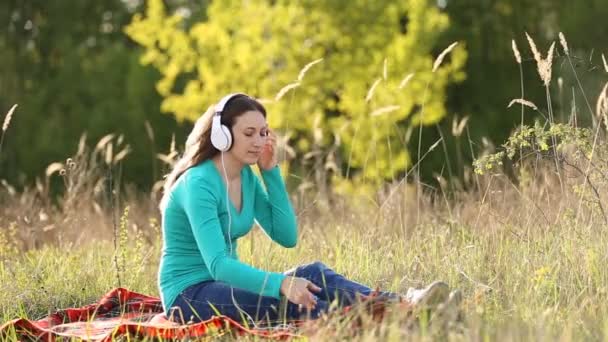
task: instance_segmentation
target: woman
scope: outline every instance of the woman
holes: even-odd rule
[[[275,135],[267,126],[265,108],[256,100],[244,94],[232,94],[225,97],[198,119],[187,140],[185,152],[167,178],[161,203],[163,238],[163,246],[158,280],[164,310],[168,316],[185,321],[202,321],[220,313],[238,321],[244,317],[256,322],[260,320],[297,319],[304,312],[314,319],[328,310],[329,304],[336,299],[340,305],[353,304],[357,293],[367,296],[372,292],[370,288],[345,278],[319,262],[303,265],[284,273],[267,272],[240,262],[237,253],[237,240],[249,232],[255,219],[271,239],[286,248],[295,247],[297,240],[297,221],[277,164]],[[406,296],[384,292],[379,294],[396,300],[403,298],[415,304],[430,304],[442,302],[448,297],[449,288],[445,283],[435,282],[425,289],[408,291]],[[255,164],[259,167],[265,188],[249,166]],[[279,315],[282,297],[285,310]]]

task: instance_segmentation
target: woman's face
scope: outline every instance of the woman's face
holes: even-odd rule
[[[255,164],[259,158],[266,141],[268,128],[264,115],[258,111],[247,111],[236,118],[232,128],[233,140],[233,144],[230,151],[237,160],[244,164]]]

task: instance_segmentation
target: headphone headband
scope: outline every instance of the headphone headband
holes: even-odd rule
[[[213,146],[217,149],[222,152],[228,151],[232,144],[232,136],[229,128],[221,124],[221,115],[225,108],[228,102],[235,97],[239,96],[243,96],[250,97],[243,93],[233,93],[223,97],[215,106],[215,115],[213,116],[211,128],[211,134],[210,139]]]
[[[243,93],[232,93],[223,97],[215,106],[215,114],[217,115],[221,114],[224,110],[227,103],[232,99],[237,96],[244,96],[248,97],[248,95]]]

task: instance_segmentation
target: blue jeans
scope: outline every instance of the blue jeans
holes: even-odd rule
[[[373,292],[371,288],[350,280],[332,270],[319,261],[296,267],[284,273],[289,276],[295,276],[307,279],[322,289],[321,293],[314,293],[317,297],[317,303],[316,308],[308,312],[300,312],[298,305],[290,302],[283,298],[282,300],[271,297],[262,296],[258,294],[237,288],[232,288],[228,284],[217,281],[206,281],[190,286],[181,293],[174,302],[169,314],[175,321],[190,322],[199,322],[211,318],[211,316],[221,314],[239,322],[243,321],[248,316],[256,322],[300,319],[304,316],[313,319],[328,311],[330,303],[337,299],[338,306],[347,306],[355,303],[357,293],[367,295]],[[387,292],[380,292],[379,295],[398,299],[398,294]]]

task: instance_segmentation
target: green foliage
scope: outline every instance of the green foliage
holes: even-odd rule
[[[120,219],[120,223],[116,237],[118,245],[117,255],[115,257],[115,264],[117,272],[117,277],[120,285],[120,279],[125,276],[125,274],[127,271],[126,267],[127,257],[128,230],[128,226],[129,206],[126,206]]]
[[[575,153],[574,158],[578,157],[591,158],[593,130],[586,128],[574,127],[568,124],[551,124],[543,126],[537,121],[533,127],[524,126],[520,128],[508,138],[507,142],[502,145],[503,150],[492,154],[485,155],[475,160],[473,164],[476,173],[481,174],[503,165],[503,161],[505,157],[511,160],[522,155],[527,156],[533,155],[536,157],[548,157],[555,156],[555,151],[559,152],[568,149],[574,148]]]
[[[161,0],[150,0],[144,14],[137,13],[124,31],[145,49],[141,62],[155,66],[163,76],[156,87],[163,98],[162,111],[174,113],[179,120],[195,120],[207,107],[228,92],[243,91],[264,99],[270,112],[269,124],[291,137],[297,157],[306,159],[305,153],[316,151],[317,166],[333,161],[342,172],[348,168],[355,177],[377,183],[395,176],[412,164],[401,131],[410,126],[434,124],[447,114],[444,104],[447,84],[465,78],[461,70],[466,58],[464,47],[459,45],[441,67],[432,74],[433,52],[437,51],[437,40],[448,27],[448,17],[426,0],[395,1],[302,1],[222,1],[212,2],[207,9],[207,20],[185,28],[181,17],[177,14],[169,15]],[[305,65],[319,59],[323,60],[309,69],[303,78],[298,76]],[[413,78],[404,88],[399,87],[404,78],[413,72]],[[332,146],[336,147],[334,156],[328,152]],[[291,92],[280,97],[281,89]]]
[[[599,70],[603,69],[600,51],[605,54],[608,48],[608,41],[602,38],[608,34],[608,27],[601,26],[596,30],[585,30],[586,23],[601,22],[608,14],[608,7],[604,0],[590,0],[586,2],[561,0],[457,0],[447,0],[444,10],[449,16],[451,24],[440,44],[448,44],[454,40],[466,41],[468,57],[465,69],[467,81],[448,90],[447,106],[451,115],[468,116],[472,117],[467,127],[473,146],[483,138],[499,143],[505,142],[521,121],[519,107],[505,108],[513,98],[520,97],[540,105],[546,101],[545,89],[538,76],[536,63],[524,32],[535,38],[539,50],[545,54],[552,42],[556,42],[556,52],[553,63],[553,81],[550,88],[555,121],[565,122],[575,110],[579,127],[591,124],[591,116],[583,92],[591,99],[605,83],[605,79]],[[422,173],[428,175],[445,163],[445,157],[438,153],[425,159]],[[558,35],[560,31],[564,33],[570,47],[574,68],[578,74],[580,85],[560,47]],[[510,45],[513,39],[516,43],[522,56],[523,86],[521,90],[519,68]],[[531,126],[538,117],[527,108],[524,117],[524,123]],[[432,136],[432,132],[424,131],[423,139],[428,138],[424,146],[430,146],[437,138]],[[466,165],[475,158],[479,151],[470,152],[466,149]],[[456,151],[448,134],[446,140],[451,153]]]
[[[131,14],[121,0],[114,0],[91,3],[81,2],[20,0],[0,2],[0,15],[6,19],[6,30],[0,31],[0,49],[4,50],[0,58],[0,82],[2,89],[0,96],[0,111],[3,116],[13,103],[20,104],[6,133],[0,159],[0,179],[7,179],[9,183],[17,185],[31,184],[34,177],[42,175],[48,164],[72,156],[80,136],[86,132],[90,143],[109,133],[122,134],[134,152],[121,168],[125,178],[141,186],[153,183],[154,155],[157,149],[166,149],[176,125],[172,118],[159,115],[160,98],[151,85],[158,79],[158,72],[152,68],[142,67],[138,60],[140,51],[133,46],[120,30],[127,23]],[[144,128],[146,119],[154,129],[155,140],[151,142]],[[184,136],[177,130],[178,137]]]
[[[588,31],[586,23],[599,22],[608,15],[604,0],[582,2],[561,0],[429,1],[373,2],[354,1],[250,2],[247,8],[239,7],[241,2],[166,0],[162,3],[148,0],[146,17],[139,15],[141,23],[132,20],[133,13],[142,10],[147,2],[114,0],[91,3],[85,2],[20,0],[0,2],[0,16],[6,19],[6,29],[0,32],[0,114],[4,114],[15,102],[19,105],[5,139],[0,160],[0,177],[15,185],[31,184],[49,163],[71,156],[79,136],[86,131],[91,142],[108,133],[123,134],[134,151],[122,166],[123,179],[147,187],[161,176],[149,157],[166,148],[174,131],[179,143],[189,127],[178,127],[172,117],[159,115],[162,99],[166,111],[195,117],[227,90],[245,90],[269,99],[285,85],[296,80],[299,70],[306,64],[323,56],[323,61],[310,69],[298,87],[277,103],[269,104],[274,127],[282,127],[297,151],[306,168],[335,165],[355,178],[389,177],[410,163],[410,155],[402,151],[417,148],[417,128],[410,131],[423,104],[427,124],[443,116],[471,117],[466,128],[474,144],[484,137],[494,141],[505,141],[520,118],[516,109],[505,110],[505,105],[520,93],[518,68],[510,48],[514,38],[523,57],[525,99],[541,104],[546,96],[523,32],[532,34],[543,53],[561,30],[566,35],[571,49],[573,68],[578,71],[582,89],[592,95],[603,85],[601,53],[606,53],[608,28],[600,26]],[[557,53],[553,64],[554,81],[550,88],[556,121],[564,121],[576,107],[579,126],[591,122],[589,106],[563,54]],[[467,51],[467,64],[448,79],[459,80],[466,71],[467,81],[446,89],[441,78],[432,81],[425,96],[431,58],[455,40]],[[433,174],[449,164],[440,148],[427,156],[421,166],[422,177],[431,183]],[[144,68],[139,63],[141,48],[130,43],[122,29],[128,23],[145,42],[146,61],[156,66]],[[440,123],[450,158],[459,154],[459,142],[447,133],[451,119]],[[423,129],[422,150],[427,150],[439,137],[435,124]],[[464,147],[462,161],[451,160],[454,175],[477,153]],[[394,101],[394,84],[411,72],[417,73]],[[400,105],[400,109],[373,118],[368,114],[389,105]],[[144,128],[146,119],[154,131],[155,139],[151,144]],[[376,80],[381,79],[369,103],[363,100]],[[529,126],[535,118],[528,110],[523,117]],[[370,129],[360,130],[353,138],[356,127],[377,127],[373,136]],[[157,87],[169,95],[158,95],[153,86],[162,77]],[[385,57],[387,61],[387,81],[382,78]],[[179,12],[183,18],[170,15]]]
[[[16,237],[16,226],[13,221],[8,227],[0,226],[0,261],[10,259],[16,257],[18,253],[19,248]]]

